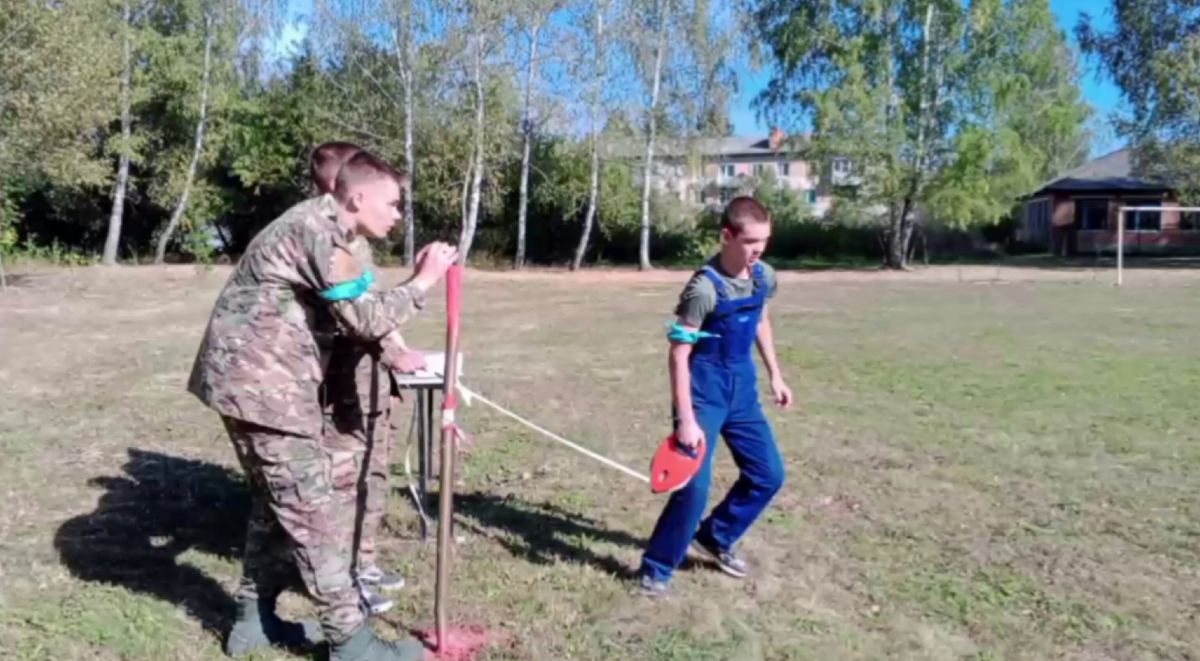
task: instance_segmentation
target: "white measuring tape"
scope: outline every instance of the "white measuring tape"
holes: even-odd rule
[[[571,449],[614,469],[643,482],[649,483],[649,477],[626,466],[566,439],[530,421],[475,392],[467,388],[460,383],[457,387],[459,392],[463,395],[464,402],[469,406],[475,400],[512,419]]]
[[[516,421],[529,428],[581,454],[645,483],[650,483],[649,477],[624,465],[586,448],[542,427],[472,390],[464,386],[459,382],[456,387],[467,407],[477,400],[497,412]],[[412,480],[410,453],[412,448],[411,444],[416,421],[416,410],[409,428],[408,443],[404,456],[404,471],[409,480],[408,488],[417,506],[421,518],[429,525],[430,521],[424,509]],[[443,425],[447,423],[446,415],[449,414],[449,422],[454,422],[453,411],[443,411]]]

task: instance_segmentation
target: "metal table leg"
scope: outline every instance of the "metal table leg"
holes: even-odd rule
[[[434,416],[434,404],[433,389],[425,389],[425,398],[426,412],[425,416],[426,432],[426,454],[428,458],[427,465],[427,477],[433,473],[432,468],[437,456],[435,450],[435,442],[436,434]]]
[[[427,427],[425,419],[426,409],[424,400],[428,397],[428,391],[420,388],[415,388],[415,398],[418,452],[418,498],[422,501],[418,504],[423,509],[428,501],[428,490],[429,456],[427,450]],[[428,536],[428,528],[425,517],[421,517],[420,526],[422,540],[426,540]]]

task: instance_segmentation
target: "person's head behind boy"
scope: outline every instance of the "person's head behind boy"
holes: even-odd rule
[[[730,201],[726,206],[721,216],[721,265],[732,274],[738,274],[749,268],[760,259],[765,250],[771,235],[771,216],[765,207],[757,200],[747,196],[739,196]]]
[[[334,141],[321,144],[314,148],[310,156],[310,176],[319,194],[328,194],[333,192],[337,174],[344,163],[363,150],[357,145],[347,142]]]

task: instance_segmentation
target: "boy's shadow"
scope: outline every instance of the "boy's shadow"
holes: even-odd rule
[[[536,504],[514,498],[476,492],[455,497],[455,510],[469,520],[458,523],[480,534],[500,532],[507,533],[496,540],[512,554],[538,564],[550,564],[558,560],[574,561],[589,564],[618,578],[632,578],[634,573],[631,567],[610,555],[596,553],[588,548],[585,540],[606,542],[634,548],[641,548],[645,542],[624,532],[609,529],[597,521],[568,511],[546,502]]]
[[[123,476],[95,477],[88,484],[106,489],[94,511],[68,520],[58,530],[53,541],[62,561],[74,576],[86,581],[111,583],[179,605],[220,638],[229,629],[234,615],[234,601],[223,585],[200,569],[177,558],[190,549],[241,564],[249,499],[246,486],[239,473],[212,463],[130,448]]]

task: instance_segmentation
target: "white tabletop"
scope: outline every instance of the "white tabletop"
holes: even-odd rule
[[[392,372],[398,386],[442,386],[444,382],[446,360],[444,351],[437,352],[423,352],[426,364],[426,369],[413,373]],[[461,378],[463,367],[463,355],[460,351],[457,357],[458,371]]]

